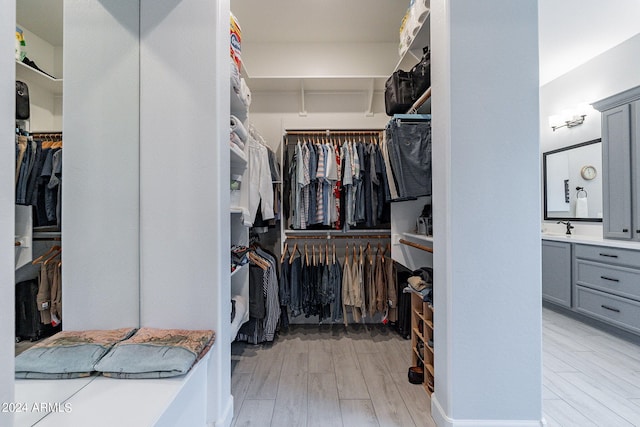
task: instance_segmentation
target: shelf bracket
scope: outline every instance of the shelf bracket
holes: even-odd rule
[[[305,117],[307,116],[307,112],[305,106],[305,94],[304,81],[305,80],[301,79],[300,86],[301,101],[299,115],[301,117]]]
[[[374,116],[373,105],[374,92],[375,80],[371,77],[368,93],[368,108],[366,112],[365,113],[365,117],[372,117]]]

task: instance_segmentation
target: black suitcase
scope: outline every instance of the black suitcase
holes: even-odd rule
[[[61,328],[59,326],[55,328],[50,324],[42,324],[40,321],[40,314],[38,311],[37,304],[38,282],[36,279],[26,281],[17,283],[15,293],[15,337],[17,343],[27,338],[31,341],[36,341],[40,339],[51,335]]]
[[[407,280],[412,274],[412,272],[403,266],[399,266],[396,277],[398,297],[397,322],[396,327],[400,335],[401,335],[406,339],[410,339],[411,335],[411,294],[403,292],[403,290],[408,284]]]

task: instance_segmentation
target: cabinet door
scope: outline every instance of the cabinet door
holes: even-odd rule
[[[631,167],[632,180],[631,189],[633,208],[633,225],[633,240],[640,240],[640,101],[636,101],[631,104],[631,138],[632,142],[631,149],[631,154],[632,158]]]
[[[571,279],[571,245],[568,243],[549,241],[542,241],[542,295],[543,299],[566,307],[571,307],[571,290],[572,286]]]
[[[603,180],[603,232],[605,238],[630,239],[632,235],[631,220],[632,216],[631,209],[631,143],[630,106],[627,104],[602,112]]]

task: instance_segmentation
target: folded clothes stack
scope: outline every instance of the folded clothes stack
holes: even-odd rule
[[[193,330],[142,328],[122,328],[110,330],[64,331],[46,339],[16,357],[15,362],[15,377],[25,379],[60,379],[84,377],[97,373],[114,378],[163,378],[177,376],[186,374],[196,362],[204,356],[214,342],[215,332],[211,330]]]

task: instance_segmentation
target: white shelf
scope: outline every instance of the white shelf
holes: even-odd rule
[[[406,232],[402,233],[405,237],[408,237],[413,239],[423,241],[421,242],[433,243],[433,236],[429,236],[420,234]]]
[[[243,265],[238,267],[231,273],[231,277],[233,277],[238,273],[245,268],[248,268],[249,264],[250,263],[247,263]]]
[[[62,95],[63,91],[63,79],[59,79],[53,78],[23,63],[16,60],[16,80],[26,80],[30,83],[35,84],[44,88],[56,95]]]
[[[242,208],[240,207],[231,207],[230,209],[230,213],[233,214],[242,214]]]
[[[423,48],[430,45],[430,10],[417,33],[412,40],[407,51],[400,58],[394,70],[402,69],[408,71],[416,64],[417,64],[422,57],[423,53]]]

